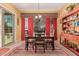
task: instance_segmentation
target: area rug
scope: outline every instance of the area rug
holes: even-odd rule
[[[55,50],[52,50],[51,46],[49,45],[48,44],[48,48],[45,53],[44,53],[42,48],[38,49],[36,54],[34,51],[35,50],[33,50],[31,45],[29,45],[29,47],[28,52],[26,49],[25,51],[24,45],[25,44],[23,44],[15,49],[12,53],[9,54],[9,56],[74,56],[76,55],[72,53],[72,52],[65,49],[64,48],[66,47],[62,47],[58,42],[55,42]]]
[[[9,48],[0,48],[0,56],[4,54],[9,51]]]

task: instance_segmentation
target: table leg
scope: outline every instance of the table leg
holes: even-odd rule
[[[55,50],[54,41],[54,36],[52,39],[52,50]]]

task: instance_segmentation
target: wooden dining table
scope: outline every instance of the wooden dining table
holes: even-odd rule
[[[38,36],[32,36],[34,37],[30,36],[26,36],[25,39],[25,51],[27,49],[28,51],[28,47],[29,43],[28,40],[31,39],[35,39],[40,37]],[[46,39],[52,39],[52,50],[55,50],[54,40],[54,36],[46,37],[48,36],[42,36],[39,38]]]

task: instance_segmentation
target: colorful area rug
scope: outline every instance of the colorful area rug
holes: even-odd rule
[[[0,48],[0,56],[4,54],[9,51],[9,48]]]
[[[41,50],[38,49],[36,54],[32,48],[31,49],[32,46],[30,44],[28,51],[26,49],[25,51],[24,44],[16,48],[13,52],[8,55],[11,56],[75,56],[75,54],[74,54],[70,51],[66,49],[66,48],[62,46],[57,42],[55,42],[55,50],[52,51],[52,49],[50,45],[48,45],[48,48],[44,54],[42,47],[41,49],[40,47]]]

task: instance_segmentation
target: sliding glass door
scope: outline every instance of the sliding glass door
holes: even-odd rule
[[[3,38],[3,45],[6,45],[14,41],[14,30],[13,32],[14,26],[14,16],[12,14],[8,13],[4,13],[3,17],[4,21],[3,23],[4,31],[3,35],[4,33]]]

